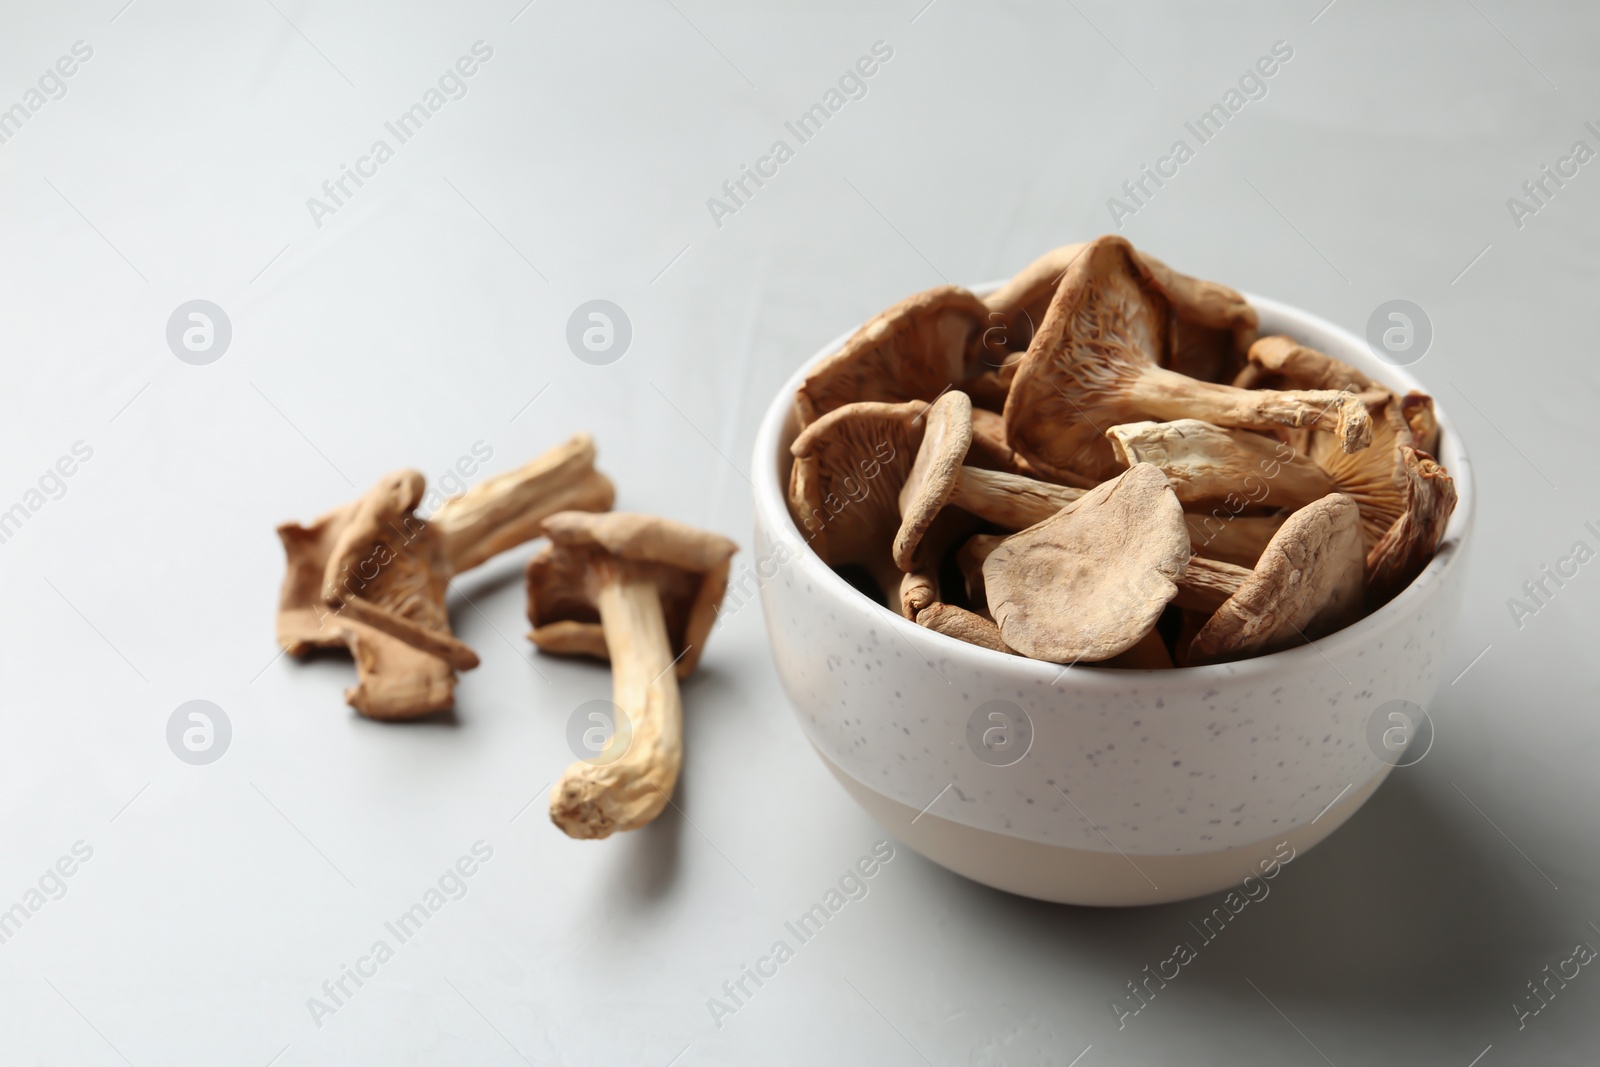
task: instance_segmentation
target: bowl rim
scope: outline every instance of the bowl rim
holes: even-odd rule
[[[1093,664],[1064,665],[991,650],[923,627],[863,595],[820,559],[793,520],[787,504],[787,472],[781,480],[775,460],[779,441],[791,415],[795,391],[818,362],[837,351],[860,324],[829,341],[790,375],[764,413],[754,442],[753,495],[758,521],[801,548],[791,562],[806,568],[808,576],[841,603],[870,613],[873,621],[891,628],[909,641],[930,639],[941,654],[973,657],[972,666],[1013,671],[1023,679],[1049,679],[1052,686],[1071,673],[1074,686],[1122,686],[1135,679],[1144,684],[1239,680],[1315,667],[1318,658],[1331,666],[1331,656],[1365,644],[1409,618],[1425,597],[1434,596],[1452,570],[1460,566],[1474,524],[1475,496],[1471,462],[1450,415],[1435,397],[1434,411],[1440,430],[1439,461],[1447,468],[1457,491],[1457,503],[1434,557],[1412,582],[1385,605],[1350,625],[1307,644],[1256,657],[1209,665],[1155,669],[1104,668]],[[1290,326],[1284,331],[1302,342],[1305,332],[1322,331],[1343,343],[1339,357],[1401,394],[1411,390],[1428,392],[1406,368],[1379,360],[1358,337],[1339,325],[1293,305],[1245,291],[1240,293],[1255,310]],[[970,288],[980,298],[993,292],[1005,282],[999,280]]]

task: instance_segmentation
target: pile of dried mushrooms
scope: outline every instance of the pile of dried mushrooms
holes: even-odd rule
[[[1258,337],[1258,317],[1239,292],[1178,273],[1114,235],[1046,253],[987,298],[950,285],[913,295],[869,321],[807,377],[794,398],[798,424],[788,495],[792,515],[814,550],[858,588],[925,627],[974,644],[1048,661],[1149,669],[1223,662],[1278,651],[1338,630],[1394,598],[1431,560],[1457,498],[1449,475],[1433,456],[1439,435],[1430,396],[1399,396],[1337,359],[1280,336]]]

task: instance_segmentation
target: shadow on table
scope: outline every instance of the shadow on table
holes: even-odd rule
[[[1451,794],[1428,790],[1402,772],[1396,773],[1348,823],[1316,848],[1297,857],[1270,884],[1270,894],[1246,906],[1207,942],[1195,929],[1222,901],[1224,894],[1149,908],[1093,909],[1043,904],[991,890],[949,873],[953,893],[971,893],[973,913],[984,914],[995,936],[1067,953],[1078,963],[1106,971],[1108,999],[1171,955],[1178,942],[1188,942],[1197,952],[1178,981],[1249,992],[1248,977],[1292,1018],[1291,1004],[1313,1002],[1321,1013],[1395,1010],[1459,1014],[1508,1000],[1519,986],[1531,947],[1569,943],[1576,934],[1548,883],[1495,833],[1467,805],[1449,806]]]

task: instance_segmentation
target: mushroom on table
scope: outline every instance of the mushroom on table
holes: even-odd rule
[[[696,666],[726,589],[730,560],[738,547],[727,538],[662,518],[629,513],[562,512],[544,520],[543,528],[551,542],[528,566],[529,615],[537,644],[541,628],[561,619],[594,628],[594,641],[586,651],[606,654],[613,672],[613,702],[619,713],[616,728],[596,760],[573,763],[551,790],[550,819],[572,838],[597,839],[651,822],[670,801],[682,764],[682,707],[678,681]]]
[[[490,479],[439,506],[428,520],[414,514],[424,498],[425,479],[420,472],[405,469],[386,476],[358,500],[342,505],[306,526],[289,522],[277,528],[288,561],[277,612],[277,640],[286,653],[299,656],[316,647],[348,647],[357,665],[358,684],[345,692],[346,701],[367,717],[383,720],[411,719],[452,707],[455,671],[477,666],[477,655],[451,633],[444,596],[450,577],[479,565],[492,555],[537,536],[539,520],[559,510],[609,508],[615,495],[610,481],[594,468],[595,450],[591,437],[582,433],[515,470]]]

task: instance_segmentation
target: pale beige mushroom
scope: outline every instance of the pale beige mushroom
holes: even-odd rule
[[[1360,615],[1363,606],[1364,554],[1356,501],[1342,494],[1332,494],[1293,513],[1252,570],[1195,557],[1180,580],[1176,603],[1185,609],[1213,612],[1186,648],[1188,665],[1200,665],[1271,653],[1321,637],[1348,624]]]
[[[1162,472],[1142,463],[1091,490],[1045,521],[1007,538],[989,554],[982,567],[989,607],[1006,643],[1029,657],[1063,663],[1104,661],[1133,647],[1148,635],[1173,596],[1190,559],[1190,544],[1182,509]]]
[[[976,360],[978,337],[989,309],[967,289],[945,285],[909,297],[872,319],[845,342],[840,351],[820,362],[796,392],[795,407],[800,427],[807,427],[824,415],[846,404],[862,402],[900,403],[909,400],[931,401],[945,389],[966,378]]]
[[[1118,461],[1128,465],[1145,461],[1161,468],[1168,476],[1180,501],[1187,504],[1236,498],[1257,506],[1296,508],[1338,490],[1334,480],[1307,455],[1270,436],[1247,430],[1232,430],[1195,419],[1180,419],[1169,422],[1146,421],[1116,425],[1105,431]]]
[[[1333,433],[1347,452],[1365,448],[1372,436],[1367,408],[1354,395],[1332,391],[1245,390],[1198,380],[1156,365],[1168,344],[1167,306],[1139,282],[1139,269],[1124,240],[1104,237],[1092,243],[1069,267],[1008,393],[1004,414],[1010,444],[1024,459],[1051,478],[1110,478],[1122,469],[1103,434],[1110,425],[1148,419],[1198,418],[1222,426],[1250,429],[1311,426]]]
[[[598,839],[650,823],[669,804],[682,764],[682,709],[678,681],[697,661],[726,587],[730,559],[738,547],[726,538],[657,517],[624,513],[563,512],[547,518],[542,525],[551,542],[529,573],[530,618],[538,621],[560,613],[598,619],[613,672],[613,703],[620,712],[615,730],[595,760],[574,762],[551,789],[550,819],[572,838]]]
[[[822,561],[836,567],[854,565],[864,568],[882,591],[885,602],[895,611],[902,576],[890,549],[900,523],[897,496],[916,456],[925,428],[926,403],[914,400],[898,404],[872,402],[850,403],[829,412],[803,430],[790,448],[795,460],[791,468],[788,501],[792,517]]]
[[[429,520],[414,514],[423,497],[425,477],[412,469],[389,474],[364,496],[329,512],[307,526],[289,522],[277,528],[288,561],[277,613],[277,638],[284,651],[299,657],[313,648],[347,646],[358,668],[358,684],[345,692],[346,701],[367,717],[383,720],[411,719],[452,707],[456,670],[477,666],[477,656],[451,633],[444,599],[450,578],[538,534],[537,521],[560,509],[609,509],[615,494],[610,482],[594,468],[595,450],[589,435],[581,434],[513,471],[490,479],[440,506]]]

